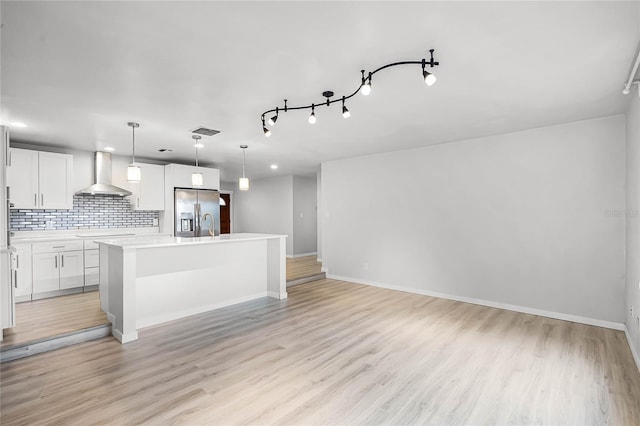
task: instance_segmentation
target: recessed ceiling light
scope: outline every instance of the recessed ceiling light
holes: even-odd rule
[[[112,147],[108,146],[109,147],[104,147],[104,151],[111,152],[115,151],[116,150]]]
[[[20,122],[14,122],[10,123],[11,128],[12,127],[25,128],[28,126],[24,123]]]
[[[271,164],[270,167],[273,171],[274,170],[278,169],[278,165],[276,164]]]

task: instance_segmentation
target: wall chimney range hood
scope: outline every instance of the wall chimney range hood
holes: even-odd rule
[[[95,152],[95,183],[92,185],[76,192],[76,195],[107,195],[124,197],[132,194],[132,192],[122,188],[112,185],[111,181],[112,177],[111,154],[106,152],[99,152]]]

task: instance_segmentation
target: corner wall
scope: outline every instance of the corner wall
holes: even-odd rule
[[[624,320],[625,146],[625,117],[620,115],[416,149],[328,162],[322,165],[322,225],[323,262],[331,276],[423,293],[548,313],[621,327]]]
[[[287,255],[293,255],[293,176],[279,176],[270,178],[251,180],[249,191],[235,191],[234,196],[234,231],[240,233],[266,233],[287,235],[286,244]]]
[[[636,354],[640,354],[640,328],[639,324],[640,294],[640,168],[640,100],[637,89],[635,86],[628,96],[632,97],[629,109],[626,116],[626,188],[627,206],[625,214],[626,222],[626,268],[625,321],[629,336],[630,344],[634,347]]]

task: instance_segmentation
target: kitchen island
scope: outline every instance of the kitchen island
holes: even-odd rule
[[[197,314],[262,297],[286,298],[286,236],[265,234],[228,234],[215,237],[182,238],[178,237],[157,237],[96,241],[100,247],[100,293],[101,307],[112,324],[112,333],[122,344],[138,338],[138,329]]]

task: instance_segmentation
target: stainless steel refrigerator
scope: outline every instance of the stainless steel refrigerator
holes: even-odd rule
[[[4,126],[0,126],[0,200],[3,204],[0,207],[0,341],[3,329],[13,327],[15,323],[15,310],[14,287],[15,272],[12,267],[14,260],[13,248],[11,245],[10,237],[11,233],[9,227],[9,211],[11,206],[9,198],[10,190],[7,185],[7,168],[10,164],[9,137],[9,129]]]
[[[177,237],[187,237],[218,236],[220,233],[220,201],[219,192],[215,190],[178,188],[174,188],[175,215],[174,222],[174,235]]]

